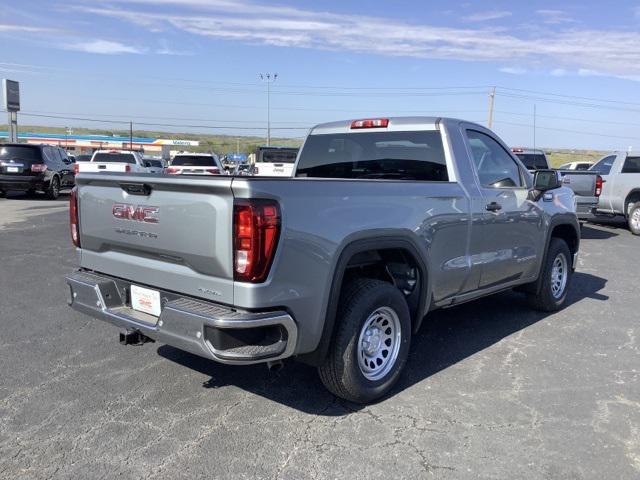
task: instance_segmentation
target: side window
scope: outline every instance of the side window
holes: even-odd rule
[[[485,134],[474,130],[467,130],[467,137],[472,151],[473,159],[480,182],[483,187],[493,188],[522,187],[522,179],[520,169],[514,160],[497,141]]]
[[[52,166],[56,164],[57,163],[52,147],[46,146],[42,148],[43,155],[43,159],[48,165]]]
[[[621,173],[640,173],[640,157],[627,157],[623,166]]]
[[[63,163],[67,161],[68,161],[68,159],[66,151],[63,149],[59,148],[57,149],[60,156],[61,160]]]
[[[602,175],[608,175],[610,172],[613,164],[616,158],[615,154],[602,159],[593,166],[590,170],[597,172]]]

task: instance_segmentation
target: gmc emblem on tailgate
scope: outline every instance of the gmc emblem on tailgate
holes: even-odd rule
[[[158,223],[159,221],[158,215],[159,211],[159,207],[115,203],[113,206],[112,211],[114,217],[120,219],[137,221],[147,223]]]

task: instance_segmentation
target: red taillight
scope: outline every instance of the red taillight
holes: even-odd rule
[[[179,171],[179,169],[174,167],[168,167],[165,169],[165,173],[170,174],[177,174]]]
[[[384,128],[388,127],[389,122],[389,118],[382,118],[378,119],[370,119],[356,120],[351,123],[351,129],[374,128]]]
[[[599,175],[597,175],[596,179],[595,196],[599,197],[600,196],[602,192],[603,180],[601,176]]]
[[[131,166],[128,164],[126,164],[125,167],[125,172],[130,172],[131,170]]]
[[[76,163],[74,165],[74,175],[77,175],[79,172],[79,165],[80,164]]]
[[[214,168],[210,168],[206,169],[207,172],[211,174],[217,175],[220,174],[220,170],[216,167],[212,167]]]
[[[239,281],[258,283],[264,281],[267,276],[274,257],[280,233],[280,214],[278,205],[275,201],[265,200],[241,200],[234,205],[234,280]]]
[[[41,173],[46,171],[47,169],[47,165],[45,164],[32,164],[31,167],[31,172],[36,173]]]
[[[75,247],[80,247],[79,226],[78,204],[77,193],[77,187],[75,187],[71,190],[70,199],[69,209],[70,215],[70,229],[72,242]]]

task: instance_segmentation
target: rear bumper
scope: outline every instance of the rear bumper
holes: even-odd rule
[[[66,277],[66,281],[70,288],[69,305],[76,310],[124,329],[133,329],[152,339],[222,363],[231,364],[251,364],[284,359],[293,355],[297,340],[298,331],[295,320],[285,311],[256,312],[241,311],[209,302],[186,297],[170,292],[160,291],[163,307],[159,318],[133,309],[128,302],[130,283],[123,280],[87,271],[78,271]]]
[[[25,176],[27,175],[10,175],[2,174],[0,177],[0,189],[5,190],[18,190],[41,189],[45,188],[46,181],[43,175]]]
[[[598,205],[598,197],[579,197],[576,202],[576,213],[577,217],[581,220],[587,220],[593,217],[593,215]]]

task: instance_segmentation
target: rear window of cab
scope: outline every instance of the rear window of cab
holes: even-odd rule
[[[386,132],[372,132],[329,134],[312,134],[307,139],[300,154],[296,177],[304,177],[350,179],[380,179],[426,181],[448,181],[446,160],[440,131],[422,131]]]

